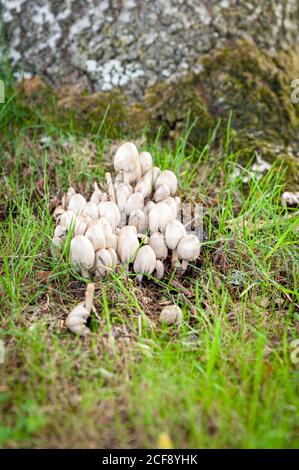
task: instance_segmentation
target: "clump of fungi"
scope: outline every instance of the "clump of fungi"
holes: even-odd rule
[[[177,186],[177,177],[171,170],[162,170],[154,165],[151,154],[147,152],[139,152],[134,143],[128,142],[119,146],[114,157],[114,167],[116,174],[113,182],[110,172],[106,174],[106,186],[102,191],[95,182],[94,189],[89,201],[71,187],[63,197],[61,203],[54,211],[54,217],[57,223],[52,242],[52,251],[53,255],[62,251],[68,232],[71,231],[72,237],[70,245],[70,263],[86,277],[92,274],[96,277],[103,277],[116,269],[119,264],[131,265],[140,281],[144,273],[160,279],[164,276],[166,260],[170,257],[172,266],[179,267],[181,272],[185,271],[190,261],[195,262],[200,255],[200,241],[194,233],[187,233],[185,227],[179,219],[180,211],[180,198],[176,196]]]

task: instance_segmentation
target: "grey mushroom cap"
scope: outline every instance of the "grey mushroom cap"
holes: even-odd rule
[[[177,324],[181,323],[183,318],[182,311],[177,305],[170,305],[163,308],[160,314],[160,322],[165,323],[170,325],[173,324],[177,323]]]
[[[154,251],[155,251],[156,257],[158,259],[162,259],[160,260],[166,259],[168,255],[168,251],[164,236],[163,234],[159,232],[155,232],[150,236],[149,240],[149,244]]]
[[[139,250],[136,256],[134,263],[134,271],[139,274],[147,274],[149,275],[153,273],[155,269],[156,263],[156,256],[154,250],[148,245],[143,245]]]
[[[183,260],[190,261],[194,261],[199,257],[200,251],[200,242],[198,238],[194,235],[192,234],[188,234],[182,238],[178,244],[177,249],[177,253],[179,258]]]

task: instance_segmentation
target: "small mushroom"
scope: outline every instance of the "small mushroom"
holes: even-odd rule
[[[107,249],[111,248],[115,250],[117,249],[118,238],[116,234],[106,232],[105,237],[105,246]]]
[[[112,266],[110,266],[114,269],[116,268],[118,261],[117,253],[116,253],[115,249],[111,248],[109,248],[107,249],[111,257],[112,261]]]
[[[175,323],[180,324],[182,321],[183,317],[181,308],[176,305],[170,305],[165,307],[164,307],[161,312],[159,318],[160,322],[165,323],[170,325]]]
[[[153,184],[152,183],[152,179],[150,175],[146,174],[138,181],[134,189],[135,193],[139,193],[143,195],[144,199],[148,198],[151,196]]]
[[[149,240],[149,244],[154,251],[155,251],[156,257],[158,259],[162,260],[166,259],[168,255],[168,251],[164,236],[163,234],[159,232],[155,232],[150,236]]]
[[[156,256],[154,250],[148,245],[143,245],[139,250],[136,256],[133,267],[135,272],[139,275],[137,275],[137,280],[141,282],[143,274],[147,274],[150,275],[154,272],[156,265]]]
[[[139,156],[137,148],[135,144],[130,142],[126,142],[119,147],[116,152],[114,158],[114,167],[116,172],[123,171],[129,173],[134,173],[139,162]]]
[[[75,189],[73,187],[69,187],[65,198],[65,203],[66,207],[67,207],[73,195],[77,194],[76,193]]]
[[[54,232],[54,237],[57,237],[63,240],[66,240],[67,231],[66,227],[64,227],[59,224],[59,225],[56,226]]]
[[[97,183],[95,181],[94,183],[94,190],[90,198],[90,202],[92,202],[96,204],[97,206],[103,199],[103,195],[104,195],[103,191],[101,191]]]
[[[101,277],[105,275],[112,270],[113,262],[110,252],[106,249],[99,249],[95,254],[95,272],[97,276]]]
[[[170,196],[170,190],[169,186],[164,183],[160,184],[162,185],[159,185],[154,194],[154,201],[157,202],[161,201]]]
[[[178,198],[168,197],[161,201],[162,202],[168,205],[172,212],[174,220],[175,219],[177,218],[178,211],[178,207],[179,209],[176,199]],[[180,199],[179,197],[178,199]]]
[[[87,287],[85,294],[85,301],[80,303],[71,310],[65,321],[67,328],[72,332],[79,335],[83,336],[90,333],[90,330],[86,326],[86,322],[91,312],[93,302],[94,290],[94,284],[90,283]]]
[[[94,224],[94,225],[90,227],[86,230],[85,235],[91,241],[95,251],[105,248],[105,237],[104,233],[99,224]]]
[[[103,217],[107,219],[114,231],[118,225],[120,221],[120,212],[118,207],[117,204],[111,201],[107,201],[105,202],[101,202],[98,207],[100,217]]]
[[[177,260],[177,248],[178,244],[183,237],[186,236],[186,230],[184,226],[180,221],[176,220],[172,220],[166,227],[165,232],[165,240],[168,247],[168,248],[172,250],[172,265],[174,266]]]
[[[149,211],[148,216],[148,224],[151,235],[152,234],[160,230],[164,234],[167,224],[174,218],[171,210],[168,205],[162,202],[159,202]]]
[[[137,233],[134,233],[133,230],[136,227],[131,227],[128,230],[127,227],[123,227],[120,232],[118,237],[117,248],[117,254],[120,260],[123,264],[133,261],[136,254],[139,246],[139,242],[137,237]]]
[[[77,193],[72,196],[69,201],[68,208],[69,210],[73,211],[76,215],[82,212],[84,209],[86,205],[86,200],[82,195]]]
[[[170,196],[175,196],[175,194],[177,190],[177,178],[175,174],[171,171],[169,170],[165,170],[161,172],[161,173],[158,177],[155,183],[155,187],[156,191],[159,187],[159,186],[163,184],[167,185],[170,191]]]
[[[70,261],[72,265],[76,269],[80,269],[83,276],[88,277],[88,270],[92,269],[94,264],[95,256],[95,251],[90,239],[83,235],[77,235],[71,240],[70,249]]]
[[[121,217],[120,222],[120,226],[126,225],[126,206],[128,199],[131,195],[133,191],[131,185],[125,183],[121,183],[116,186],[115,192],[117,204],[119,208]]]
[[[141,174],[142,176],[147,172],[152,169],[153,163],[151,154],[148,152],[141,152],[139,155],[139,161],[141,169]]]
[[[144,206],[144,198],[142,194],[140,193],[133,193],[128,199],[126,205],[126,215],[128,216],[135,210],[143,210]]]
[[[128,224],[131,226],[135,226],[137,230],[138,233],[145,233],[147,228],[147,224],[146,215],[144,211],[142,210],[135,210],[130,213]]]
[[[160,260],[156,260],[155,271],[156,275],[155,277],[160,280],[161,279],[163,278],[164,274],[164,265],[162,261]]]
[[[83,213],[84,215],[88,215],[91,219],[97,219],[99,215],[98,211],[98,207],[96,203],[92,201],[89,201],[84,208]]]
[[[53,216],[56,222],[58,222],[60,219],[62,214],[65,212],[65,208],[61,205],[60,205],[56,207],[53,213]]]
[[[68,230],[70,229],[70,227],[75,225],[76,216],[74,212],[70,210],[67,210],[61,215],[60,220],[60,225]]]
[[[195,261],[199,257],[200,251],[200,241],[196,236],[192,234],[188,234],[183,237],[178,244],[177,249],[177,253],[178,257],[182,260],[182,273],[187,269],[189,261]]]
[[[161,173],[161,169],[158,167],[154,166],[153,168],[146,172],[144,176],[149,178],[152,186],[154,186],[157,179]]]

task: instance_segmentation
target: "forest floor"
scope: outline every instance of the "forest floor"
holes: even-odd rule
[[[55,225],[52,215],[54,206],[70,184],[86,195],[91,194],[93,181],[103,181],[105,171],[112,168],[110,149],[113,144],[102,122],[95,134],[83,135],[70,128],[61,130],[39,115],[35,121],[27,121],[14,95],[0,107],[0,308],[1,322],[0,337],[5,347],[5,361],[0,366],[0,445],[7,448],[30,447],[110,448],[141,447],[246,448],[299,447],[299,366],[292,362],[292,341],[299,338],[298,253],[298,212],[284,208],[281,201],[283,169],[274,166],[262,175],[250,172],[252,162],[243,168],[238,162],[238,156],[230,151],[230,126],[223,147],[212,152],[210,142],[200,148],[187,144],[188,131],[172,146],[158,139],[150,141],[143,137],[138,143],[140,148],[151,152],[156,165],[174,170],[179,180],[179,195],[185,200],[204,204],[204,237],[200,260],[181,277],[173,272],[162,281],[145,278],[139,287],[133,275],[126,276],[122,273],[96,281],[95,300],[96,313],[89,324],[92,334],[87,338],[75,337],[65,328],[64,321],[71,308],[83,298],[86,282],[71,270],[68,260],[51,258],[49,248]],[[179,326],[163,326],[158,320],[162,306],[169,302],[177,303],[183,309],[183,323]],[[152,326],[140,325],[139,317],[143,312],[153,321]]]

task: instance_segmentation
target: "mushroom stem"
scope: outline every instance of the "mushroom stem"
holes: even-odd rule
[[[173,267],[176,266],[178,259],[177,249],[173,249],[172,253],[171,262],[171,263]]]
[[[90,312],[92,307],[94,294],[94,283],[89,283],[87,286],[87,288],[85,294],[85,305],[86,309]]]
[[[181,273],[183,273],[187,270],[188,264],[188,260],[183,260],[181,266]]]
[[[143,275],[141,273],[137,275],[136,278],[137,282],[140,283],[142,282]]]
[[[111,201],[116,202],[116,199],[114,187],[112,180],[112,178],[110,172],[107,172],[105,176],[106,177],[107,189],[109,197]]]

